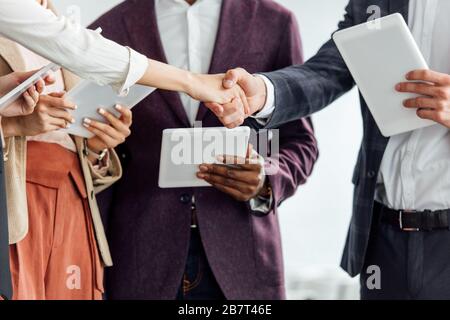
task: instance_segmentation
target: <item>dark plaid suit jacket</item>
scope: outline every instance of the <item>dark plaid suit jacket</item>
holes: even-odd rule
[[[276,109],[267,127],[274,128],[285,122],[312,114],[324,108],[345,93],[352,89],[355,84],[351,75],[332,40],[329,40],[319,51],[315,56],[303,65],[294,66],[278,71],[265,74],[275,84]],[[382,136],[371,115],[363,98],[361,96],[361,109],[364,126],[364,136],[353,177],[353,182],[355,186],[352,219],[342,260],[341,265],[352,277],[360,273],[363,267],[371,226],[376,181],[381,162],[389,139]],[[402,14],[407,22],[408,14],[409,0],[351,0],[346,8],[345,18],[338,25],[339,30],[344,29],[365,22],[373,14],[367,9],[372,5],[380,6],[382,16],[398,12]]]

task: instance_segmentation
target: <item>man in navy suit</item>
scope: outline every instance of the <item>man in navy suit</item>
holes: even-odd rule
[[[450,60],[448,54],[450,46],[450,2],[446,0],[423,1],[419,0],[351,0],[347,6],[344,20],[339,23],[339,30],[363,23],[376,15],[383,16],[397,12],[403,15],[432,70],[417,70],[407,73],[405,81],[396,86],[397,91],[419,94],[419,98],[405,100],[404,107],[416,109],[419,117],[435,121],[438,125],[387,138],[382,136],[362,97],[361,108],[364,127],[364,136],[353,178],[355,186],[353,214],[341,265],[352,277],[361,274],[361,291],[363,299],[450,299],[450,141]],[[261,109],[266,118],[267,128],[274,128],[288,121],[310,115],[322,109],[354,87],[355,82],[332,40],[324,44],[317,54],[303,65],[292,66],[275,72],[265,74],[265,80],[260,76],[253,76],[241,69],[231,70],[224,82],[225,88],[237,81],[245,90],[255,117]],[[214,110],[220,114],[220,109],[210,106]]]

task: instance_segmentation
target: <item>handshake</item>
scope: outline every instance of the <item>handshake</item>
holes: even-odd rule
[[[266,103],[267,93],[265,82],[261,77],[252,75],[242,68],[229,70],[226,74],[210,75],[194,75],[190,87],[185,91],[194,99],[205,102],[206,107],[212,111],[223,124],[228,128],[234,128],[242,125],[245,119],[257,113],[263,108]]]

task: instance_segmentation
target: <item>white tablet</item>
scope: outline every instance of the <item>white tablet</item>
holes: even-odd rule
[[[154,88],[138,85],[131,86],[126,96],[120,96],[109,86],[101,86],[91,81],[84,80],[67,93],[69,100],[76,104],[79,108],[70,111],[76,122],[67,129],[59,129],[71,134],[87,138],[93,137],[93,134],[83,126],[83,122],[84,118],[88,118],[99,121],[105,122],[105,119],[98,113],[98,109],[102,108],[118,116],[118,111],[114,108],[117,103],[125,107],[132,108],[155,90]]]
[[[216,127],[212,128],[195,128],[167,129],[163,131],[163,135],[161,152],[159,178],[159,188],[166,188],[189,187],[206,187],[210,185],[203,180],[197,178],[196,174],[199,170],[199,165],[203,163],[217,163],[217,156],[224,155],[238,156],[244,158],[246,155],[251,131],[249,127],[240,127],[233,129],[228,129],[221,127]]]
[[[395,85],[400,82],[406,81],[405,77],[408,72],[418,69],[428,69],[427,64],[420,51],[406,23],[401,15],[397,13],[370,22],[352,27],[335,33],[333,38],[337,46],[372,114],[382,134],[387,137],[436,124],[432,121],[420,119],[414,109],[408,109],[403,106],[403,100],[418,96],[413,94],[398,93],[395,89]]]
[[[0,110],[8,106],[25,93],[30,87],[34,85],[40,80],[44,78],[52,71],[57,71],[60,67],[53,63],[51,63],[39,70],[30,77],[1,98],[0,99]]]

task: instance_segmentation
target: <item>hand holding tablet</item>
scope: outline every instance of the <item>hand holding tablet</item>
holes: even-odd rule
[[[132,113],[128,108],[118,105],[115,108],[119,116],[117,116],[103,109],[99,109],[99,113],[104,119],[106,123],[85,118],[84,123],[85,128],[95,135],[91,138],[87,139],[88,157],[94,164],[97,160],[102,160],[105,155],[107,149],[112,149],[124,142],[127,137],[131,134],[130,127],[132,123]]]
[[[395,90],[396,85],[405,79],[405,75],[412,70],[422,69],[427,70],[428,66],[401,14],[393,14],[385,17],[336,32],[333,37],[338,49],[342,56],[370,110],[382,134],[387,137],[430,126],[437,123],[418,117],[414,109],[405,108],[403,104],[404,100],[418,98],[418,93],[400,93]]]
[[[110,86],[101,86],[91,81],[84,80],[67,93],[67,98],[72,102],[76,104],[78,108],[70,113],[76,121],[67,129],[62,129],[68,133],[86,138],[90,138],[95,135],[87,129],[85,119],[93,120],[105,123],[105,119],[98,111],[102,109],[116,116],[121,116],[115,107],[119,105],[129,108],[132,108],[156,89],[139,85],[135,85],[130,88],[128,94],[124,96],[117,95]]]
[[[251,144],[249,144],[246,158],[231,156],[223,156],[218,159],[220,163],[216,164],[204,164],[200,165],[197,177],[207,182],[217,189],[229,195],[237,201],[245,202],[260,196],[270,200],[271,196],[271,187],[266,184],[265,160],[253,148]]]
[[[7,117],[21,116],[31,114],[39,99],[39,95],[43,92],[46,84],[50,84],[54,82],[51,72],[57,70],[59,67],[53,63],[37,71],[25,72],[15,72],[0,78],[0,115]]]
[[[251,131],[249,127],[240,127],[233,129],[227,129],[223,127],[215,127],[213,128],[191,128],[167,129],[163,131],[163,136],[160,161],[159,184],[159,188],[201,187],[210,187],[211,184],[197,176],[200,165],[207,164],[220,163],[216,157],[225,155],[245,159],[247,153]]]

